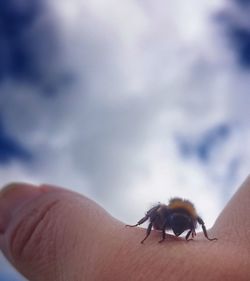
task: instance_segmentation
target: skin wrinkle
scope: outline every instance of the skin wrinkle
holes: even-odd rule
[[[44,240],[44,248],[50,252],[43,256],[49,256],[49,261],[56,261],[57,266],[53,266],[54,273],[53,271],[54,276],[53,280],[73,280],[72,275],[66,275],[65,272],[70,272],[70,269],[74,267],[74,263],[80,256],[79,245],[81,245],[81,241],[77,229],[73,234],[67,220],[69,218],[70,222],[74,224],[74,220],[75,212],[73,204],[71,201],[65,201],[63,197],[62,197],[57,205],[57,208],[53,208],[53,212],[50,217],[48,224],[50,224],[49,228],[53,235],[50,232],[50,234],[54,239],[48,241]],[[45,228],[40,229],[41,233],[44,231],[47,232]],[[56,217],[56,225],[53,219],[53,217]],[[70,241],[68,240],[69,232],[71,237]],[[78,230],[81,225],[77,225]],[[70,261],[67,257],[71,257]],[[46,237],[46,232],[44,236]]]
[[[74,199],[78,198],[76,197],[72,200],[64,200],[64,196],[61,196],[60,201],[57,205],[57,208],[53,208],[54,214],[51,214],[50,218],[56,217],[56,226],[53,222],[53,219],[48,222],[51,223],[50,230],[50,237],[52,236],[52,232],[54,232],[54,240],[48,240],[50,241],[43,240],[44,245],[43,249],[44,249],[48,252],[43,255],[49,257],[49,261],[61,261],[60,269],[58,269],[58,265],[53,267],[52,265],[47,265],[54,270],[53,274],[54,278],[53,280],[79,280],[79,273],[83,273],[80,275],[83,277],[87,267],[86,262],[83,262],[79,269],[71,272],[71,268],[75,267],[76,264],[79,264],[79,256],[81,260],[89,260],[84,257],[88,254],[87,248],[90,243],[82,239],[86,236],[86,233],[82,233],[82,227],[86,221],[86,217],[81,213],[82,223],[79,223],[79,221],[74,221],[76,217],[80,217],[76,214],[81,209],[80,207],[82,204]],[[69,224],[66,218],[70,218],[70,223],[77,226],[73,234],[71,228],[69,228]],[[46,236],[47,229],[40,227],[39,231],[42,236],[44,231],[45,232],[44,236]],[[74,251],[72,241],[75,241],[76,251]],[[76,276],[78,271],[78,278],[72,279],[72,274]],[[41,262],[41,266],[46,266],[43,264],[47,261],[43,260]],[[67,240],[70,234],[71,238],[75,237],[75,239]],[[70,272],[72,273],[65,276],[65,272]],[[58,249],[56,257],[55,254],[55,249]],[[70,256],[71,258],[70,260],[66,259]],[[60,229],[58,232],[58,225]],[[51,254],[53,254],[54,259],[51,255]],[[82,247],[83,243],[85,247]],[[84,248],[84,251],[80,250]],[[84,269],[84,264],[86,268]]]
[[[55,269],[56,260],[54,257],[55,251],[51,248],[56,248],[54,244],[53,233],[60,235],[58,232],[57,220],[54,220],[54,215],[51,214],[52,210],[56,212],[55,215],[60,213],[59,209],[60,203],[53,205],[56,201],[60,201],[62,192],[53,192],[53,189],[52,192],[44,193],[39,197],[18,209],[14,215],[6,234],[4,240],[2,238],[2,243],[5,239],[5,244],[2,244],[2,248],[8,259],[27,277],[26,273],[30,272],[32,264],[39,264],[39,268],[36,267],[35,271],[41,271],[40,267],[45,268],[50,268],[54,273]],[[23,243],[11,241],[14,233],[21,241],[25,236],[26,228],[32,227],[33,220],[40,216],[41,213],[47,215],[43,218],[52,217],[48,221],[50,229],[44,228],[42,223],[38,224],[35,231],[38,234],[32,235],[31,239],[36,240],[29,243],[29,251],[22,256],[18,256],[18,248]],[[52,204],[53,206],[47,213],[46,208]],[[16,232],[16,226],[20,226],[19,233]],[[51,239],[42,239],[42,236],[46,237]],[[54,276],[51,271],[48,276]],[[30,275],[28,279],[33,280]],[[49,254],[51,256],[45,259]],[[22,269],[26,268],[27,272]],[[36,252],[32,250],[36,248]],[[51,264],[47,264],[49,260]],[[51,259],[52,254],[53,258]]]
[[[26,246],[29,242],[31,238],[34,234],[38,226],[43,222],[45,217],[58,202],[58,200],[57,200],[53,202],[52,202],[44,207],[42,211],[36,210],[31,210],[30,214],[26,215],[19,223],[15,229],[10,239],[10,245],[11,253],[17,256],[18,258],[21,257]],[[26,231],[20,235],[19,233],[22,227]],[[23,225],[27,225],[27,221],[32,224],[27,227],[23,226]],[[19,240],[16,244],[16,236]],[[22,237],[22,243],[20,243],[20,237]],[[34,219],[34,212],[36,212],[36,216]],[[30,222],[33,221],[32,223]]]
[[[53,280],[61,280],[57,278],[57,265],[58,257],[55,249],[59,247],[55,245],[58,243],[56,238],[58,233],[56,230],[59,221],[53,221],[53,215],[60,207],[60,200],[54,200],[47,204],[41,209],[39,217],[35,222],[35,226],[30,237],[28,243],[27,240],[22,253],[19,258],[23,263],[16,265],[23,274],[30,280],[48,280],[51,278]],[[41,272],[41,274],[30,274],[31,269],[30,271],[31,265],[34,272]],[[35,247],[36,251],[32,251]],[[23,270],[24,267],[27,270]],[[28,266],[23,266],[26,264]]]
[[[43,210],[42,211],[39,217],[34,223],[34,225],[30,228],[30,232],[28,233],[26,238],[23,243],[22,247],[20,248],[20,252],[17,254],[21,257],[26,247],[29,243],[34,235],[36,235],[36,233],[35,233],[39,226],[41,225],[47,227],[43,224],[46,224],[46,216],[48,216],[48,213],[51,212],[52,208],[54,208],[59,202],[57,199],[56,201],[51,203]]]

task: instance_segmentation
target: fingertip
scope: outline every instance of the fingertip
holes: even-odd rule
[[[55,280],[55,272],[59,270],[58,267],[64,267],[64,271],[73,274],[76,266],[80,266],[79,274],[90,272],[94,275],[93,268],[88,268],[88,260],[94,260],[99,257],[101,253],[106,246],[107,236],[109,237],[112,225],[111,218],[104,209],[94,202],[86,197],[79,194],[60,187],[44,184],[37,186],[33,186],[18,183],[3,189],[4,196],[0,196],[0,208],[9,204],[1,202],[1,200],[11,201],[12,207],[8,206],[12,216],[7,216],[7,228],[4,226],[4,231],[0,236],[0,248],[9,261],[22,273],[30,280]],[[72,276],[64,280],[73,280]],[[39,279],[31,279],[39,275]],[[82,260],[86,261],[83,267]],[[22,204],[18,203],[21,199]]]

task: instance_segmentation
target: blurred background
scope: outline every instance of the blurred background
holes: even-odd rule
[[[98,202],[114,216],[128,223],[134,223],[143,216],[145,211],[157,201],[166,202],[173,196],[180,196],[192,200],[209,228],[219,213],[249,172],[250,158],[250,125],[249,115],[250,91],[250,0],[191,0],[187,1],[169,0],[0,0],[0,182],[2,186],[11,181],[23,181],[35,183],[48,183],[66,187],[86,195]],[[0,256],[0,281],[24,280]]]

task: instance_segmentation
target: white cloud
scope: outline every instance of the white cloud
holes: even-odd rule
[[[213,13],[223,4],[219,1],[193,1],[185,3],[178,1],[96,1],[63,1],[50,1],[51,12],[57,25],[60,40],[59,65],[72,71],[75,77],[74,83],[56,96],[48,99],[43,97],[34,86],[9,83],[1,86],[2,100],[4,102],[3,113],[5,125],[11,135],[26,144],[37,157],[33,167],[25,167],[15,164],[1,168],[1,182],[23,179],[38,182],[48,182],[69,187],[84,193],[99,201],[117,217],[128,221],[135,221],[153,201],[167,201],[169,196],[177,195],[190,198],[194,202],[208,224],[211,225],[222,206],[220,194],[225,188],[225,180],[218,180],[217,176],[224,175],[231,158],[235,155],[239,155],[242,162],[234,183],[243,180],[248,173],[248,163],[243,148],[237,145],[243,130],[246,144],[249,136],[246,126],[240,130],[234,130],[228,141],[218,144],[209,163],[202,163],[194,158],[184,160],[178,152],[174,137],[177,132],[195,140],[206,131],[221,123],[235,124],[247,119],[247,107],[245,101],[248,86],[247,77],[235,67],[231,51],[226,48],[212,20]],[[135,207],[130,209],[131,201]]]

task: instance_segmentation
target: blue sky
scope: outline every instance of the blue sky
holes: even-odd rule
[[[143,1],[93,0],[89,1],[71,0],[21,0],[0,1],[0,181],[2,185],[12,181],[46,182],[67,187],[87,195],[101,204],[116,217],[129,223],[135,222],[154,202],[165,201],[172,196],[186,197],[194,202],[208,226],[212,225],[218,214],[239,185],[249,173],[250,155],[249,143],[250,139],[249,119],[250,87],[250,1],[197,1],[147,0]],[[10,275],[12,271],[3,268],[1,274]]]

